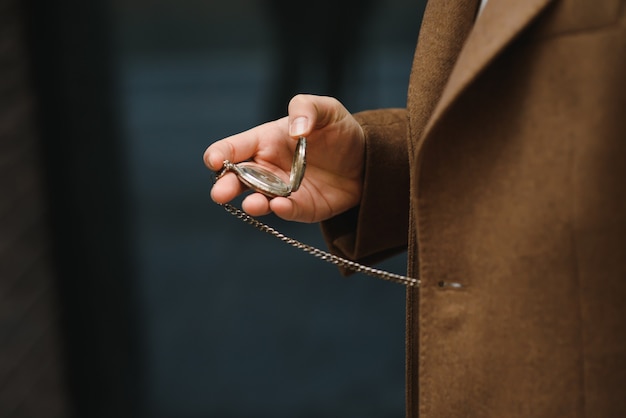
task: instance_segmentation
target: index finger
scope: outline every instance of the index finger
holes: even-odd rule
[[[223,166],[224,159],[236,163],[247,160],[254,156],[258,152],[260,138],[279,127],[282,120],[286,125],[286,117],[280,120],[263,124],[245,131],[225,138],[217,141],[210,145],[206,150],[203,156],[204,163],[210,169],[214,171],[220,170]]]

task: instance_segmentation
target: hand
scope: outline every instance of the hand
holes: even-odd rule
[[[270,199],[259,193],[253,193],[245,197],[241,207],[252,216],[259,216],[273,212],[283,219],[304,222],[318,222],[332,217],[357,205],[361,198],[364,152],[364,134],[360,125],[338,100],[329,97],[306,95],[297,95],[290,102],[287,117],[260,125],[244,132],[219,140],[208,147],[204,154],[204,162],[209,169],[216,171],[222,169],[224,159],[236,163],[250,159],[284,179],[289,177],[297,138],[304,135],[307,139],[306,169],[304,178],[299,189],[288,197],[278,197]],[[211,191],[211,198],[218,203],[226,203],[245,191],[245,186],[239,181],[234,173],[227,173],[216,182]]]

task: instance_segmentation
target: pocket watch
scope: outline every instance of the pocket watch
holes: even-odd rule
[[[229,171],[235,173],[240,181],[249,188],[255,191],[263,194],[271,198],[276,197],[287,197],[293,192],[297,191],[303,179],[306,166],[306,137],[300,137],[297,142],[296,148],[292,162],[289,183],[285,183],[282,179],[273,173],[255,163],[248,161],[234,164],[227,160],[223,162],[224,168],[216,175],[219,178]]]

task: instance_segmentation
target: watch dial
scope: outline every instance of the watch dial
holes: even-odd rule
[[[238,163],[236,167],[240,180],[245,184],[256,191],[272,197],[281,196],[285,197],[290,195],[291,190],[288,184],[287,184],[275,174],[264,168],[253,163]]]

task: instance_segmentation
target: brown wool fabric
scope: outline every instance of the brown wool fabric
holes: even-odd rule
[[[377,260],[407,242],[410,274],[419,274],[423,286],[409,291],[407,299],[407,417],[626,417],[626,332],[626,117],[626,6],[623,0],[581,2],[574,0],[491,0],[470,29],[453,1],[431,0],[426,11],[416,51],[406,110],[377,110],[356,115],[366,131],[368,153],[375,152],[377,158],[366,157],[365,193],[359,208],[322,225],[331,250],[358,260]],[[380,167],[394,167],[393,179]],[[404,142],[396,137],[404,131]],[[474,3],[465,9],[476,11]]]

